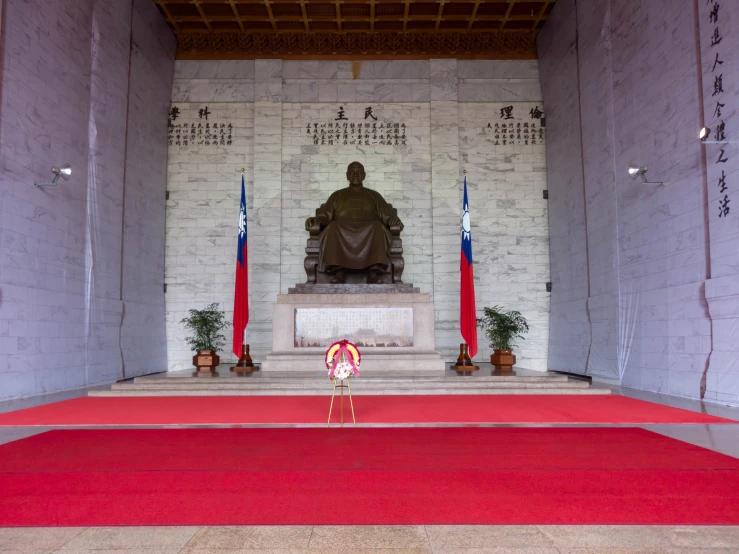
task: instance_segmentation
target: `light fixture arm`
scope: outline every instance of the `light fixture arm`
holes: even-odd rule
[[[69,180],[72,172],[71,166],[68,164],[63,165],[65,166],[59,167],[53,167],[52,170],[54,176],[53,180],[49,183],[42,183],[34,182],[34,186],[41,187],[56,186],[61,176],[65,180]]]

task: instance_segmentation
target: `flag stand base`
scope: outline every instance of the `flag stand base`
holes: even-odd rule
[[[231,367],[229,371],[235,372],[239,376],[245,376],[250,374],[255,371],[259,370],[259,366],[254,364],[250,356],[249,351],[250,345],[246,344],[242,344],[242,353],[236,365]]]
[[[467,343],[460,343],[460,353],[455,365],[451,366],[451,368],[461,374],[471,374],[471,372],[479,370],[479,366],[473,364],[469,355]]]

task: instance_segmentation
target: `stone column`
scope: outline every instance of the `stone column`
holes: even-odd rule
[[[251,346],[251,354],[259,361],[271,351],[273,310],[280,288],[280,271],[281,261],[280,238],[282,206],[281,199],[282,89],[282,60],[255,60],[254,162],[254,195],[249,232],[250,318],[245,339]]]
[[[459,151],[459,129],[457,95],[457,61],[452,59],[440,59],[430,61],[430,100],[432,200],[433,222],[433,298],[435,309],[435,326],[436,348],[447,361],[456,359],[461,341],[459,311],[459,278],[461,202]]]

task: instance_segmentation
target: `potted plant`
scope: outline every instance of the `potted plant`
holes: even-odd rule
[[[223,311],[218,310],[219,303],[213,303],[201,310],[189,310],[189,316],[180,320],[187,330],[191,331],[192,335],[187,337],[186,341],[197,353],[193,358],[193,364],[197,369],[192,376],[211,377],[219,376],[215,370],[221,361],[216,352],[225,344],[225,338],[219,331],[231,325],[226,319]]]
[[[523,334],[529,331],[529,326],[526,320],[519,311],[504,311],[501,306],[495,306],[491,308],[487,307],[483,308],[484,316],[477,320],[479,326],[483,328],[490,346],[495,351],[491,356],[491,364],[495,366],[494,374],[512,374],[512,367],[516,362],[516,357],[512,353],[512,347],[515,340],[520,338],[524,340]]]

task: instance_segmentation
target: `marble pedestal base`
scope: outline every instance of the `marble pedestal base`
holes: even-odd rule
[[[364,294],[278,294],[273,320],[273,350],[262,362],[262,371],[326,372],[324,358],[327,346],[314,347],[296,346],[295,330],[296,310],[311,308],[334,309],[353,308],[376,308],[380,309],[407,308],[412,310],[413,334],[413,345],[388,347],[376,346],[359,346],[362,356],[360,371],[438,371],[441,376],[445,368],[445,361],[435,349],[434,334],[434,307],[427,293],[416,293]]]

